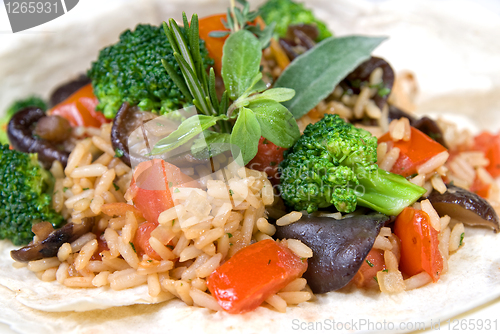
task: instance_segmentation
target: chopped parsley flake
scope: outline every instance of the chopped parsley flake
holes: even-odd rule
[[[175,188],[174,191],[174,193],[178,193],[181,191],[177,188]]]
[[[113,185],[115,189],[115,191],[117,191],[121,188],[117,185],[116,184],[116,183],[113,182]]]
[[[115,157],[119,158],[123,156],[124,154],[123,150],[122,150],[118,148],[116,149],[115,150]]]
[[[459,247],[463,245],[464,234],[463,232],[460,236]]]
[[[372,267],[374,266],[375,265],[368,260],[365,260],[366,263],[371,267]]]
[[[133,243],[131,242],[129,242],[130,246],[131,246],[135,253],[137,253],[137,252]]]

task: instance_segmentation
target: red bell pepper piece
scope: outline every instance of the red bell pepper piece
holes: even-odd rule
[[[430,275],[434,282],[438,280],[443,269],[443,259],[438,247],[439,246],[438,233],[430,224],[430,218],[424,211],[415,209],[411,207],[406,207],[398,216],[395,222],[394,229],[394,233],[401,239],[401,251],[400,268],[403,273],[412,276],[425,271]]]
[[[221,73],[222,64],[223,46],[226,40],[229,35],[222,37],[212,37],[208,35],[214,31],[230,31],[223,26],[222,20],[226,20],[226,14],[216,14],[199,19],[199,35],[201,39],[205,41],[205,45],[209,54],[210,58],[214,59],[214,68],[217,73]]]
[[[140,163],[134,172],[134,176],[131,182],[130,190],[133,195],[134,206],[140,211],[148,222],[158,225],[158,216],[164,211],[174,206],[170,188],[186,186],[196,187],[197,183],[193,179],[181,172],[179,168],[161,159],[153,159],[153,160]]]
[[[67,119],[72,126],[99,127],[104,123],[109,122],[101,112],[95,110],[99,102],[93,93],[92,84],[88,84],[77,91],[65,100],[52,108],[47,113],[50,115],[58,115]]]
[[[480,134],[474,138],[474,150],[476,150],[484,152],[485,156],[489,161],[488,167],[486,165],[486,170],[495,178],[500,176],[500,134],[494,135],[486,131],[485,131]]]
[[[258,151],[256,155],[247,165],[248,168],[260,171],[266,172],[268,176],[273,184],[279,184],[280,175],[279,174],[279,165],[284,159],[283,154],[286,149],[278,146],[261,136],[258,146]]]
[[[388,132],[378,139],[379,143],[388,141],[389,147],[397,147],[400,149],[400,153],[399,157],[391,170],[392,173],[398,174],[407,177],[417,173],[417,167],[427,161],[434,156],[442,152],[446,151],[446,148],[419,130],[411,126],[411,137],[409,141],[405,141],[401,140],[394,142],[391,138]]]
[[[296,278],[301,276],[307,270],[307,261],[300,258],[287,248],[272,240],[264,240],[252,244],[240,250],[210,275],[207,281],[210,292],[217,300],[220,306],[229,313],[235,314],[247,312],[255,309],[266,299],[280,290]]]
[[[359,288],[365,287],[366,288],[379,288],[376,278],[377,272],[386,269],[383,250],[376,249],[372,249],[368,254],[357,273],[352,280],[355,285]]]

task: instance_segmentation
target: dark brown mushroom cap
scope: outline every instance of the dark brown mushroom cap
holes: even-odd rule
[[[59,248],[65,243],[71,243],[83,235],[91,231],[91,230],[94,225],[94,218],[84,218],[81,224],[69,223],[49,234],[46,239],[37,242],[24,247],[20,249],[11,251],[11,257],[15,260],[21,262],[26,262],[48,258],[57,256]]]
[[[428,198],[440,216],[447,215],[464,223],[470,225],[475,225],[489,227],[498,233],[500,229],[499,222],[499,217],[494,209],[485,199],[474,193],[454,185],[448,184],[447,186],[448,190],[443,194],[441,194],[434,189]]]
[[[368,253],[371,249],[376,238],[385,222],[389,221],[389,216],[378,214],[358,215],[339,220],[332,218],[310,216],[304,216],[298,221],[286,226],[278,226],[274,237],[279,239],[288,238],[298,239],[313,250],[313,257],[308,260],[308,269],[303,275],[314,293],[324,293],[342,288],[351,280],[358,271]]]
[[[58,104],[65,100],[74,93],[91,82],[90,78],[82,74],[77,78],[65,83],[58,87],[52,92],[49,100],[50,102],[50,107],[53,107]]]
[[[14,115],[9,122],[7,129],[7,133],[11,144],[16,150],[27,153],[38,153],[38,159],[46,169],[50,168],[54,160],[59,160],[64,167],[66,165],[69,153],[59,148],[53,142],[34,136],[34,128],[37,122],[45,116],[45,112],[41,109],[36,107],[27,107]]]

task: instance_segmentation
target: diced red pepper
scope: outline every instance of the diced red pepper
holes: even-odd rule
[[[417,173],[417,167],[430,159],[440,153],[446,151],[446,148],[419,130],[411,126],[411,137],[409,141],[405,141],[401,140],[394,142],[388,132],[378,139],[379,143],[388,141],[389,147],[396,147],[400,149],[400,153],[399,157],[391,170],[392,173],[398,174],[407,177]]]
[[[210,16],[204,17],[199,19],[199,35],[201,39],[205,41],[205,45],[209,54],[210,58],[214,59],[214,68],[217,73],[221,73],[222,64],[223,46],[226,40],[229,35],[222,37],[212,37],[208,35],[214,31],[230,31],[223,26],[222,20],[226,20],[226,14],[216,14]]]
[[[133,195],[133,201],[135,206],[143,215],[146,220],[151,223],[158,224],[158,216],[164,211],[174,206],[171,193],[169,188],[187,186],[195,187],[197,184],[193,179],[181,172],[179,168],[161,159],[154,159],[139,164],[134,172],[134,176],[131,182],[130,190]]]
[[[401,239],[401,251],[400,268],[403,273],[412,276],[425,271],[430,275],[434,282],[438,280],[443,269],[443,259],[439,250],[438,232],[430,224],[430,218],[424,211],[415,209],[411,207],[406,207],[396,219],[394,227],[394,233]]]
[[[352,280],[355,285],[359,288],[378,288],[378,284],[376,278],[377,272],[386,269],[385,265],[384,254],[382,250],[376,249],[371,249],[360,268]]]
[[[476,150],[484,152],[485,156],[489,161],[489,163],[486,169],[494,178],[500,176],[500,134],[494,135],[486,131],[485,131],[480,134],[474,138],[474,150]]]
[[[280,179],[279,170],[279,165],[284,159],[283,154],[286,149],[278,146],[261,136],[258,146],[258,151],[256,155],[247,165],[248,168],[260,171],[265,171],[273,184],[278,184]]]
[[[470,192],[471,191],[475,193],[484,198],[488,198],[490,189],[491,188],[491,184],[487,184],[483,182],[477,177],[476,178],[470,188]]]
[[[137,254],[141,259],[144,254],[149,256],[150,258],[161,261],[163,259],[154,251],[149,242],[151,236],[151,232],[159,225],[152,222],[145,222],[139,226],[135,234],[133,242]]]
[[[280,290],[296,278],[300,277],[307,270],[307,261],[300,258],[287,248],[272,240],[263,240],[243,248],[211,274],[207,281],[210,292],[217,300],[220,306],[229,313],[235,314],[247,312],[255,309],[266,299]]]
[[[104,233],[102,233],[97,239],[98,243],[98,247],[91,258],[91,260],[94,260],[101,261],[101,253],[104,251],[109,251],[109,248],[106,241],[104,237]]]
[[[96,107],[99,103],[93,92],[91,84],[88,84],[77,91],[65,100],[52,108],[47,113],[50,115],[58,115],[68,120],[72,126],[99,127],[103,124],[110,121],[106,119],[103,113],[96,111]]]

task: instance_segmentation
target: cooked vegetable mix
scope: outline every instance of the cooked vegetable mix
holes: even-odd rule
[[[255,12],[245,0],[237,0],[223,13],[204,18],[182,16],[182,23],[171,19],[158,26],[142,24],[121,34],[117,43],[101,50],[86,74],[57,88],[50,99],[50,110],[39,97],[17,102],[7,112],[4,120],[10,145],[0,146],[0,237],[26,247],[10,252],[13,259],[24,263],[43,280],[55,281],[69,288],[97,288],[110,293],[147,285],[147,293],[137,298],[150,304],[177,297],[187,304],[235,314],[249,312],[266,303],[279,311],[312,299],[314,293],[326,293],[344,288],[377,289],[384,293],[398,293],[438,281],[449,270],[448,258],[466,243],[464,224],[488,226],[500,231],[496,203],[500,136],[485,132],[457,146],[448,138],[453,131],[442,122],[425,117],[419,119],[398,108],[391,99],[398,86],[394,71],[386,60],[370,55],[385,37],[349,36],[336,37],[304,5],[288,0],[270,0]]]

